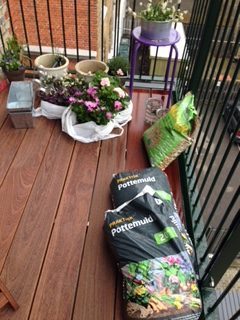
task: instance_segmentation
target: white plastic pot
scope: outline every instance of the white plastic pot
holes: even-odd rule
[[[40,72],[40,76],[43,75],[54,76],[58,78],[65,76],[67,74],[68,70],[69,61],[68,58],[62,55],[56,54],[43,54],[36,58],[34,62],[35,65]],[[53,68],[51,67],[53,64],[57,56],[59,56],[63,59],[65,60],[65,64],[64,64],[61,66]]]

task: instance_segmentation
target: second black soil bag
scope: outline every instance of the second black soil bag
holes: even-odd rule
[[[184,240],[186,236],[185,230],[180,221],[175,211],[171,202],[162,200],[158,193],[152,187],[147,185],[132,199],[124,203],[114,210],[107,211],[105,216],[104,229],[113,252],[116,257],[118,265],[123,276],[125,311],[125,315],[126,319],[190,320],[195,320],[199,319],[201,308],[201,302],[195,273],[190,256],[187,250]]]

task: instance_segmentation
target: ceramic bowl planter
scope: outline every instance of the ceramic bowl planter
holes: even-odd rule
[[[75,65],[75,69],[78,74],[84,77],[86,81],[91,81],[91,80],[93,76],[96,72],[101,71],[107,73],[109,69],[107,65],[103,62],[98,60],[84,60],[79,62]]]
[[[141,19],[141,35],[144,37],[148,39],[155,40],[160,40],[164,39],[169,38],[172,24],[172,21],[148,21],[144,19]]]
[[[34,62],[35,66],[38,70],[40,73],[40,75],[54,76],[58,78],[64,77],[67,74],[68,70],[69,61],[68,58],[62,55],[56,54],[43,54],[36,58]],[[60,59],[62,64],[59,67],[58,60]]]

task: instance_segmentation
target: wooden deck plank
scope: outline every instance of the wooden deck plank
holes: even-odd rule
[[[0,144],[0,160],[0,185],[1,185],[6,174],[11,164],[25,135],[26,131],[26,129],[15,129],[13,130],[12,124],[9,117],[0,130],[1,141]]]
[[[149,163],[147,157],[142,140],[142,135],[146,127],[144,123],[145,113],[145,108],[144,101],[149,97],[149,93],[143,92],[137,89],[133,94],[133,106],[134,106],[132,115],[133,119],[129,125],[128,134],[127,151],[126,170],[130,170],[143,169],[149,166]]]
[[[95,185],[91,208],[88,231],[86,237],[86,241],[80,275],[73,319],[76,320],[80,319],[89,320],[97,319],[112,320],[114,316],[114,311],[116,284],[116,269],[115,264],[110,254],[102,228],[103,227],[104,215],[105,210],[111,208],[110,191],[109,186],[112,178],[112,174],[123,170],[125,166],[125,154],[127,130],[126,129],[124,135],[116,139],[104,141],[102,144],[97,177]]]
[[[89,211],[91,203],[92,193],[97,167],[99,151],[99,143],[83,144],[77,142],[62,197],[58,214],[53,231],[41,277],[35,297],[30,319],[34,320],[47,319],[56,320],[67,319],[71,319],[75,293],[78,279],[78,275],[87,227]]]
[[[0,271],[2,269],[5,259],[13,238],[23,211],[26,204],[43,157],[45,152],[46,146],[50,138],[54,126],[54,122],[47,121],[46,119],[39,119],[35,130],[28,130],[9,171],[0,189],[0,196],[1,210],[0,215],[1,219],[0,228],[0,238],[1,242],[0,251]]]
[[[4,266],[1,277],[4,281],[20,305],[20,309],[14,312],[10,309],[5,309],[0,315],[1,320],[7,319],[26,320],[29,313],[44,259],[59,203],[74,145],[74,141],[61,132],[59,122],[54,131],[49,143],[36,180],[20,223]],[[61,265],[55,267],[61,268]],[[35,154],[35,158],[39,155]],[[33,159],[36,163],[36,159]]]

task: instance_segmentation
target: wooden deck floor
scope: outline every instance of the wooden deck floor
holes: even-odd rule
[[[121,137],[103,142],[87,144],[77,143],[61,132],[60,121],[56,121],[37,118],[33,129],[13,129],[5,109],[7,95],[7,91],[0,94],[0,277],[8,287],[21,307],[16,312],[6,306],[0,313],[0,319],[29,320],[121,320],[121,304],[120,283],[114,262],[107,247],[102,229],[105,210],[111,207],[109,187],[112,174],[123,170],[144,168],[148,166],[141,140],[144,124],[144,102],[149,93],[137,92],[133,96],[134,112],[133,119]],[[179,187],[177,162],[168,167],[167,172],[178,206],[181,206],[181,193]]]

